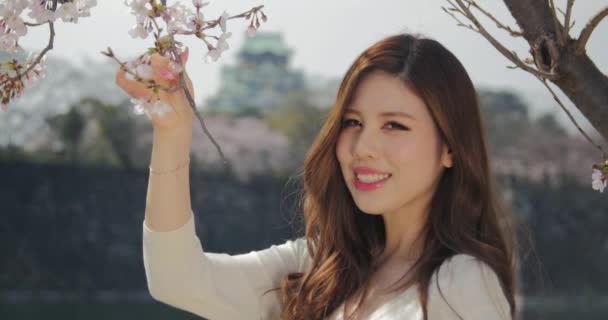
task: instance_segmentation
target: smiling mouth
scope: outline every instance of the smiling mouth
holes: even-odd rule
[[[361,191],[370,191],[375,190],[379,188],[384,185],[387,180],[393,175],[389,174],[356,174],[354,180],[354,184],[355,188]]]
[[[391,174],[386,173],[388,174],[355,174],[356,179],[360,182],[368,184],[371,184],[386,180],[387,179],[391,177]]]

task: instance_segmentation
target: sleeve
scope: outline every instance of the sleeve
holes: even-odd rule
[[[301,238],[278,245],[274,245],[264,250],[237,255],[204,252],[199,239],[195,232],[194,214],[190,220],[176,230],[157,232],[149,229],[144,220],[143,227],[143,257],[148,289],[153,299],[212,320],[219,319],[267,319],[278,318],[280,313],[280,290],[272,291],[263,295],[266,290],[280,286],[281,279],[289,272],[301,272],[310,258],[305,239]]]
[[[471,255],[459,254],[446,260],[432,278],[429,286],[428,319],[433,320],[439,319],[494,320],[511,320],[510,307],[496,274],[489,266]]]

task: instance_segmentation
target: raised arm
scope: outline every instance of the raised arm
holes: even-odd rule
[[[160,117],[156,114],[148,114],[154,126],[154,134],[143,227],[143,256],[148,288],[153,298],[162,302],[209,319],[276,319],[280,312],[280,291],[274,291],[264,295],[265,291],[279,286],[281,280],[287,273],[305,270],[308,257],[305,240],[288,241],[280,246],[273,246],[265,250],[235,256],[205,252],[195,232],[195,225],[191,205],[188,162],[192,137],[192,127],[193,113],[182,91],[171,93],[161,93],[161,100],[170,105],[173,111]],[[125,78],[125,71],[121,69],[117,74],[117,84],[133,97],[147,99],[152,96],[150,90],[140,83]],[[154,79],[164,86],[176,85],[165,77],[169,59],[154,54],[152,61]],[[193,89],[188,78],[187,83]],[[184,61],[188,56],[181,56]]]
[[[165,113],[158,113],[148,109],[146,113],[153,126],[153,142],[145,212],[145,219],[149,228],[156,231],[166,231],[175,229],[183,225],[190,218],[191,207],[189,177],[189,161],[194,113],[189,104],[183,89],[171,92],[159,90],[157,95],[143,83],[128,79],[124,68],[119,68],[116,77],[116,83],[134,99],[145,100],[156,103],[158,99],[164,105],[169,107],[170,111]],[[179,79],[169,66],[171,61],[167,58],[158,54],[152,54],[150,61],[150,66],[152,78],[156,83],[164,87],[173,87],[179,84]],[[194,98],[192,84],[186,72],[184,72],[187,87]],[[181,59],[185,65],[188,58],[187,48],[181,55]]]

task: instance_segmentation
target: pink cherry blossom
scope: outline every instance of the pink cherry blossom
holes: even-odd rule
[[[147,106],[147,101],[146,103],[145,99],[140,99],[130,98],[132,104],[133,102],[134,108],[134,112],[136,115],[140,115],[148,113]]]
[[[163,117],[165,114],[173,111],[170,105],[158,99],[155,103],[150,106],[151,113],[153,114],[157,114],[159,117]]]
[[[140,64],[135,68],[136,72],[137,75],[141,78],[145,80],[148,80],[152,78],[153,74],[153,70],[151,66],[147,64]]]
[[[182,71],[184,69],[179,64],[173,61],[171,61],[168,66],[171,71],[175,73],[178,73]]]
[[[34,2],[29,7],[30,11],[28,15],[29,17],[33,19],[38,23],[44,23],[50,21],[54,22],[55,20],[55,14],[53,11],[46,9],[45,4],[43,3]]]
[[[126,0],[125,3],[129,8],[130,9],[130,13],[136,16],[147,16],[148,14],[148,10],[151,10],[152,8],[149,3],[148,0]]]
[[[226,28],[227,28],[226,24],[229,17],[229,15],[225,10],[220,18],[220,25],[222,32],[226,33]]]
[[[196,9],[199,10],[204,7],[208,5],[210,3],[208,2],[204,2],[201,0],[192,0],[192,2]]]
[[[27,33],[27,29],[23,20],[17,15],[11,15],[7,17],[6,16],[5,21],[8,27],[14,31],[17,36],[23,36]]]
[[[608,184],[608,178],[604,175],[602,171],[597,169],[593,169],[592,178],[592,186],[593,190],[598,190],[603,193],[603,191],[606,187]]]
[[[207,52],[205,59],[207,63],[208,62],[212,61],[214,62],[218,60],[221,55],[222,52],[216,48],[213,48]]]
[[[18,37],[16,34],[10,33],[0,34],[0,51],[2,51],[11,53],[15,53],[23,51],[23,50],[17,43]]]
[[[229,49],[229,46],[227,40],[232,34],[231,32],[227,32],[225,33],[224,33],[219,37],[217,46],[218,50],[223,51],[221,52],[225,51]]]
[[[55,12],[56,18],[60,18],[64,22],[70,22],[77,23],[78,21],[78,9],[75,3],[69,3],[69,2],[61,5]]]
[[[128,34],[133,38],[139,38],[146,39],[148,36],[148,32],[144,27],[142,24],[136,24],[129,30]]]
[[[202,12],[197,12],[190,17],[187,25],[188,29],[195,31],[201,28],[204,22],[204,16]]]
[[[247,30],[247,33],[249,37],[254,37],[256,35],[257,31],[257,29],[253,26],[249,26]]]

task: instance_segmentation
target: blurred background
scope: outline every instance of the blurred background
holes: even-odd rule
[[[354,1],[261,1],[229,0],[212,2],[204,15],[213,20],[225,10],[232,15],[265,3],[268,20],[253,39],[245,36],[246,22],[229,20],[230,48],[217,63],[204,63],[205,45],[192,39],[181,39],[191,49],[187,69],[193,81],[196,101],[209,129],[235,167],[231,175],[222,173],[217,152],[199,127],[195,127],[191,168],[192,207],[197,217],[197,232],[207,251],[236,254],[262,249],[300,235],[299,212],[295,205],[300,181],[297,175],[309,147],[332,104],[343,75],[360,52],[383,37],[402,32],[422,33],[440,41],[464,63],[478,90],[491,153],[491,164],[505,196],[527,227],[534,247],[522,248],[523,262],[520,283],[525,319],[608,319],[608,277],[604,272],[608,261],[608,203],[605,195],[591,189],[591,165],[599,160],[599,154],[576,130],[540,83],[525,72],[506,68],[507,61],[479,35],[457,25],[441,8],[447,1]],[[121,1],[99,1],[89,17],[76,24],[56,23],[56,42],[47,59],[48,77],[27,90],[0,117],[0,318],[7,319],[195,319],[193,315],[153,301],[147,290],[142,260],[141,237],[151,147],[152,129],[146,116],[136,116],[127,96],[114,83],[117,64],[99,53],[109,45],[121,61],[142,53],[154,40],[132,40],[127,32],[136,21]],[[605,74],[608,69],[608,22],[597,27],[588,45],[588,54]],[[573,34],[577,34],[588,19],[607,3],[603,0],[575,2]],[[20,45],[29,50],[41,50],[48,41],[47,28],[30,28]],[[483,21],[502,42],[525,56],[527,43],[507,36]],[[501,0],[483,5],[505,23],[516,24]],[[600,142],[600,137],[568,101],[567,106],[590,135]],[[11,56],[0,52],[0,62]]]

